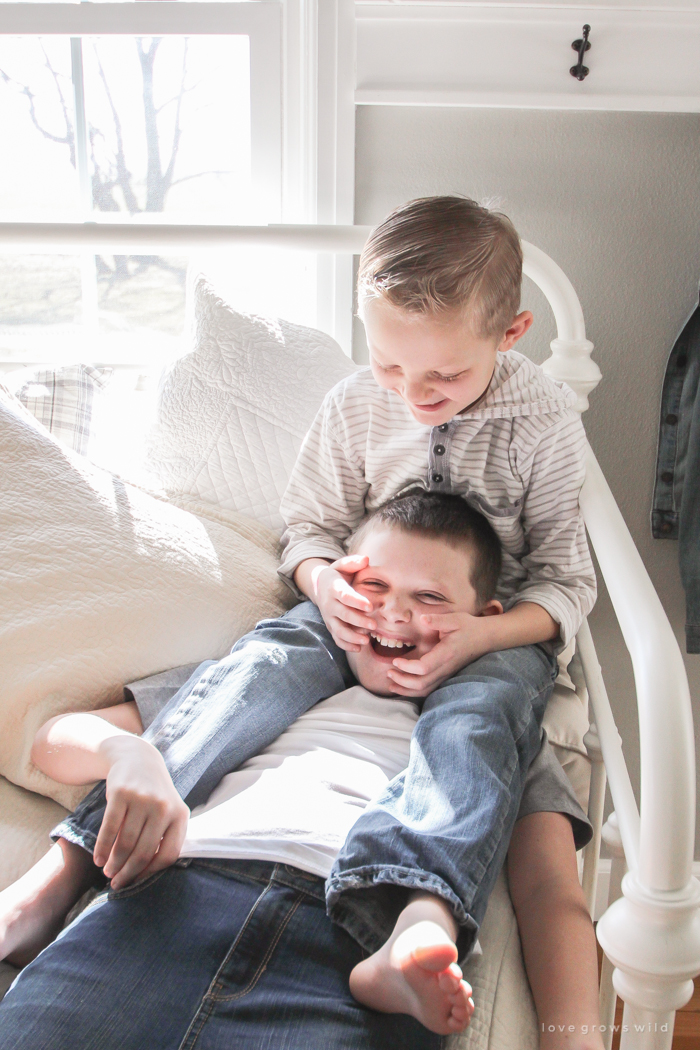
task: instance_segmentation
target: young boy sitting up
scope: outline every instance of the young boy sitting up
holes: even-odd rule
[[[371,798],[389,791],[406,764],[419,709],[411,699],[396,698],[389,673],[393,665],[382,641],[349,654],[349,663],[359,684],[315,706],[266,750],[223,778],[206,802],[193,812],[180,854],[186,864],[101,899],[25,970],[0,1008],[0,1048],[66,1050],[99,1033],[101,1049],[184,1046],[187,1032],[204,1048],[216,1045],[305,1047],[438,1047],[433,1034],[463,1030],[474,1007],[457,962],[457,923],[443,898],[418,890],[407,893],[404,908],[387,943],[368,960],[346,932],[333,927],[321,909],[324,882],[351,827],[378,806]],[[525,956],[547,1047],[598,1048],[595,941],[576,873],[574,834],[580,845],[591,832],[545,737],[530,771],[509,857],[511,890],[521,926]],[[434,650],[439,638],[424,610],[435,608],[479,618],[503,614],[493,595],[500,568],[499,542],[487,522],[460,497],[419,492],[393,499],[370,516],[351,537],[349,548],[365,563],[352,580],[356,592],[372,598],[379,639],[401,638],[418,660]],[[74,784],[102,777],[119,786],[130,780],[131,795],[152,792],[151,770],[165,768],[153,745],[118,728],[134,712],[131,704],[95,713],[55,718],[36,742],[35,759],[48,774]],[[19,884],[2,894],[0,926],[6,952],[46,934],[46,913],[37,915],[37,901],[66,903],[95,878],[89,853],[64,838]],[[386,1024],[386,1012],[413,1015],[424,1027],[407,1018]],[[139,1011],[124,1011],[127,996],[140,1001]],[[361,1009],[348,995],[348,986],[371,1010]],[[267,890],[251,892],[250,883],[267,883]],[[118,787],[111,798],[118,807],[124,800]],[[159,980],[154,988],[151,974],[157,958]]]

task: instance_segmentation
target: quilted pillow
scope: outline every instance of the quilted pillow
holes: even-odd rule
[[[16,784],[40,792],[72,809],[81,791],[53,783],[30,764],[29,752],[35,732],[49,717],[67,710],[104,706],[121,699],[123,683],[179,665],[225,654],[236,639],[263,617],[277,614],[289,600],[287,589],[277,576],[277,537],[265,527],[236,515],[189,502],[176,507],[124,482],[59,445],[5,389],[0,387],[0,738],[0,773]]]
[[[319,331],[283,321],[239,313],[219,297],[206,279],[200,277],[194,285],[195,341],[194,350],[176,361],[161,383],[157,421],[146,458],[146,469],[157,477],[166,494],[183,494],[254,518],[280,533],[284,527],[279,511],[280,501],[302,440],[328,390],[357,368],[331,337]]]

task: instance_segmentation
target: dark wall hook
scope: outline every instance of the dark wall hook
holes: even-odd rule
[[[591,49],[591,44],[588,39],[591,27],[587,23],[582,27],[583,34],[583,38],[572,41],[571,48],[578,52],[578,63],[570,68],[570,74],[581,82],[589,73],[589,68],[583,64],[584,53]]]

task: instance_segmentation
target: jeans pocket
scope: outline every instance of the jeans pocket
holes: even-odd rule
[[[169,869],[165,868],[153,874],[142,881],[133,884],[117,891],[108,890],[107,899],[111,901],[130,898],[136,896],[144,890],[151,887],[156,882],[166,874]]]

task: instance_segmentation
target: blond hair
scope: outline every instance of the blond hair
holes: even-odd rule
[[[416,199],[396,209],[371,232],[361,257],[358,278],[358,304],[360,313],[368,300],[380,298],[407,312],[435,314],[459,310],[469,317],[474,335],[501,339],[519,311],[522,274],[522,251],[518,234],[508,218],[465,197],[440,196]]]

